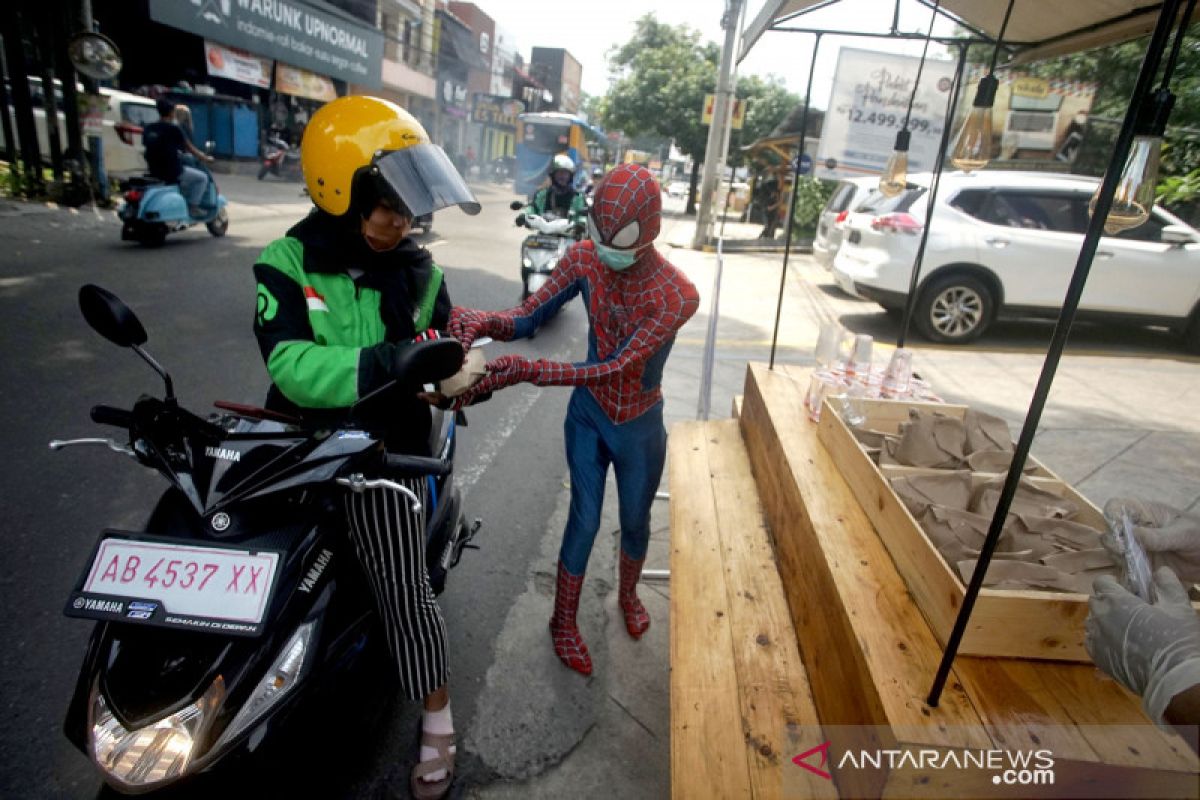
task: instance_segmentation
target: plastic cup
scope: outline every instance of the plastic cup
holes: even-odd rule
[[[905,397],[909,394],[912,378],[911,351],[906,348],[897,348],[893,353],[882,380],[881,392],[884,397],[895,398]]]
[[[854,339],[847,372],[858,378],[866,379],[870,374],[872,363],[873,336],[865,334],[859,334]]]
[[[827,369],[833,366],[839,359],[845,334],[844,330],[840,324],[833,322],[822,324],[814,354],[815,359],[819,368]]]

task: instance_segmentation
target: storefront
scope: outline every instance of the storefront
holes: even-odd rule
[[[515,155],[516,116],[524,111],[524,104],[520,101],[512,98],[486,94],[475,94],[471,120],[481,128],[476,146],[480,163],[486,163],[498,158]]]
[[[150,20],[203,38],[205,58],[204,74],[225,84],[244,87],[247,92],[232,90],[246,99],[242,106],[232,101],[226,126],[224,113],[209,113],[217,155],[228,157],[257,157],[259,144],[272,129],[291,142],[297,142],[310,116],[320,105],[346,93],[349,82],[370,89],[380,88],[383,38],[379,32],[331,7],[320,10],[299,3],[250,1],[234,3],[223,2],[183,3],[172,0],[148,0]],[[199,88],[196,96],[202,106],[222,105],[217,101],[207,102]],[[252,133],[248,121],[253,116],[255,121]],[[228,136],[221,136],[227,126]]]

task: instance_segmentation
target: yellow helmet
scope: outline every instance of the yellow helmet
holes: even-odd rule
[[[318,207],[335,216],[343,216],[353,205],[352,193],[356,177],[366,171],[381,179],[397,194],[415,217],[456,204],[469,214],[479,213],[480,206],[442,149],[432,143],[423,127],[410,113],[394,103],[374,97],[350,95],[325,104],[313,115],[304,132],[301,149],[301,162],[309,195]]]

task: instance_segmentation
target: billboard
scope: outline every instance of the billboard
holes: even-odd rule
[[[842,47],[840,51],[832,95],[825,116],[814,170],[816,177],[834,179],[881,174],[895,146],[896,133],[902,128],[921,60],[917,57]],[[954,76],[954,61],[927,58],[921,74],[909,121],[911,136],[909,151],[909,172],[931,170],[936,160]]]

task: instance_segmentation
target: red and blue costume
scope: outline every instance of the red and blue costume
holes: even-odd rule
[[[650,508],[664,467],[666,446],[661,385],[662,371],[677,332],[698,309],[699,295],[690,281],[651,246],[660,231],[661,201],[659,186],[649,171],[637,165],[621,165],[608,174],[596,188],[588,222],[590,238],[573,246],[558,264],[549,281],[520,306],[505,312],[487,312],[455,307],[451,313],[450,330],[467,348],[479,335],[507,341],[528,336],[577,294],[583,297],[590,319],[587,360],[572,364],[504,355],[488,364],[489,374],[458,402],[462,406],[481,395],[519,382],[577,387],[570,400],[564,432],[571,483],[571,503],[559,559],[555,609],[550,625],[556,654],[569,667],[587,675],[593,666],[575,621],[586,566],[599,525],[608,467],[613,466],[618,492],[621,541],[619,602],[629,634],[638,639],[649,626],[649,617],[635,591],[648,545]]]

